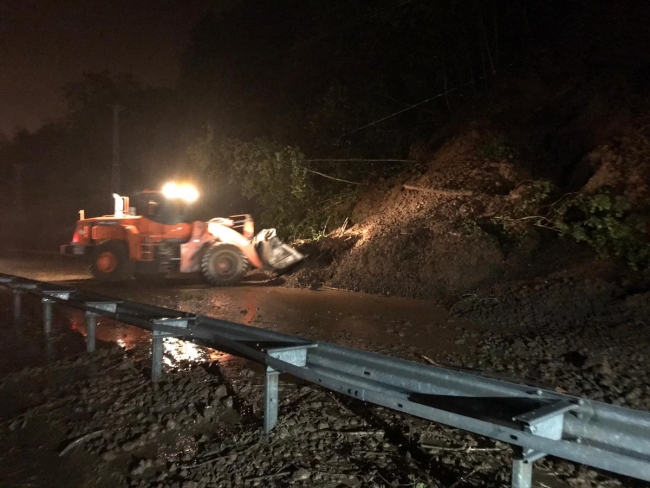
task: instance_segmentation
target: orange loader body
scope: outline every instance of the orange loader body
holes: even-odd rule
[[[273,229],[262,231],[255,237],[253,219],[248,215],[212,219],[208,222],[198,221],[186,222],[174,209],[176,202],[170,202],[159,192],[146,191],[140,194],[143,211],[135,214],[138,209],[130,207],[128,198],[115,195],[115,214],[87,219],[83,217],[77,222],[71,243],[61,247],[62,254],[83,255],[91,258],[91,271],[96,278],[103,280],[128,279],[131,275],[139,278],[158,277],[173,271],[184,273],[199,272],[213,285],[224,285],[233,284],[240,280],[250,268],[282,270],[304,258],[300,253],[278,240]]]

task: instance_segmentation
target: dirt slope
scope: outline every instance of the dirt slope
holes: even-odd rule
[[[625,20],[637,37],[620,35],[600,17],[575,33],[575,39],[562,41],[494,80],[489,92],[466,104],[425,146],[419,145],[416,160],[391,179],[369,182],[358,201],[345,232],[336,231],[317,243],[302,243],[312,259],[287,280],[291,286],[314,286],[319,283],[338,288],[422,298],[449,299],[499,282],[542,277],[559,270],[606,262],[625,273],[619,262],[596,255],[590,247],[559,238],[557,234],[534,225],[533,217],[544,210],[541,204],[544,180],[554,187],[551,197],[558,200],[579,194],[591,194],[605,188],[625,199],[650,227],[650,59],[638,47],[650,41],[647,30],[634,30],[644,18],[650,18],[650,9],[645,8]]]
[[[494,140],[494,134],[472,130],[449,141],[417,172],[406,172],[369,188],[359,201],[352,215],[355,224],[343,232],[335,231],[326,239],[301,244],[311,258],[287,280],[291,286],[312,286],[322,283],[328,286],[366,292],[424,298],[443,299],[457,296],[503,281],[527,279],[544,276],[562,269],[591,267],[590,263],[598,262],[626,272],[620,263],[596,256],[588,247],[558,237],[556,233],[526,225],[527,214],[534,214],[536,208],[530,208],[529,186],[532,176],[527,164],[514,154],[498,160],[486,154]],[[642,202],[647,194],[647,184],[641,162],[633,165],[635,172],[622,170],[614,161],[630,161],[625,152],[628,146],[622,144],[616,147],[604,146],[588,154],[587,159],[592,162],[600,155],[592,176],[584,186],[585,191],[605,185],[622,184],[624,193],[633,201]],[[522,228],[516,235],[499,226],[500,218],[521,220]]]

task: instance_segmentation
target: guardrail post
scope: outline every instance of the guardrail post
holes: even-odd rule
[[[564,414],[576,408],[576,404],[563,400],[556,400],[532,410],[513,417],[513,421],[520,423],[523,431],[542,437],[557,440],[562,438],[564,419]],[[513,462],[512,488],[532,488],[533,462],[542,458],[547,454],[523,447],[516,450]]]
[[[276,426],[278,419],[278,408],[279,372],[267,365],[265,379],[264,402],[265,409],[264,414],[264,432],[268,433]],[[274,358],[296,366],[303,367],[306,365],[308,349],[318,346],[314,343],[312,344],[303,344],[280,348],[272,348],[264,350],[268,355]]]
[[[13,288],[13,316],[14,324],[18,324],[20,322],[21,314],[21,299],[23,292],[20,290]]]
[[[49,335],[51,331],[53,319],[53,300],[48,298],[43,298],[41,299],[43,306],[43,313],[44,331],[46,335]]]
[[[525,459],[521,453],[515,457],[513,462],[512,481],[512,488],[532,488],[532,477],[533,463]]]
[[[165,336],[165,334],[157,330],[153,330],[152,341],[152,367],[151,378],[153,382],[157,382],[161,379],[162,375],[163,349],[163,339]]]
[[[92,354],[95,350],[96,346],[96,334],[97,314],[93,312],[86,311],[85,318],[86,316],[86,330],[87,328],[86,340],[87,352]]]
[[[274,428],[277,423],[278,417],[278,397],[279,377],[279,373],[268,366],[265,377],[264,402],[264,432],[269,433]]]
[[[88,310],[85,313],[87,330],[86,333],[86,342],[87,352],[90,353],[94,352],[96,348],[96,331],[97,317],[101,314]],[[85,302],[86,307],[87,307],[112,313],[116,313],[118,302],[116,301],[89,301]]]

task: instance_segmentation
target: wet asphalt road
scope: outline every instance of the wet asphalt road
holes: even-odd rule
[[[45,281],[56,282],[106,295],[209,316],[253,326],[416,360],[434,357],[438,354],[459,352],[459,348],[467,348],[468,344],[459,345],[457,339],[463,328],[473,327],[451,316],[443,309],[428,301],[379,296],[322,289],[314,290],[285,288],[262,273],[254,273],[238,286],[223,288],[210,287],[197,276],[178,275],[155,282],[130,281],[121,283],[100,283],[93,280],[84,265],[76,260],[55,255],[21,255],[0,257],[0,272]],[[44,344],[40,332],[40,304],[34,303],[27,306],[24,322],[32,325],[22,329],[22,339],[7,333],[2,346],[3,358],[0,362],[0,370],[15,370],[26,365],[43,363],[48,357],[83,351],[83,337],[85,333],[85,323],[82,313],[55,306],[54,343]],[[97,334],[99,340],[129,349],[150,344],[150,332],[99,318]],[[227,363],[232,357],[180,341],[166,340],[166,362],[171,366],[176,361],[209,359]],[[6,292],[0,302],[6,318],[10,317],[10,301]]]

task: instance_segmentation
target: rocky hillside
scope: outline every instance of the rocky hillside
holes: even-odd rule
[[[559,41],[498,75],[488,93],[464,105],[428,142],[411,150],[411,162],[394,178],[370,182],[362,192],[345,229],[338,229],[322,240],[303,244],[311,258],[287,280],[290,284],[313,286],[320,283],[337,288],[423,298],[447,299],[512,280],[540,278],[562,270],[595,276],[606,267],[610,275],[641,277],[650,260],[650,59],[645,48],[650,40],[642,24],[650,18],[649,8],[629,8],[605,17],[594,10],[593,17],[574,27],[573,36]]]
[[[549,179],[537,179],[516,148],[493,134],[476,128],[449,140],[419,169],[408,171],[368,188],[354,209],[351,227],[334,231],[325,239],[303,245],[311,257],[307,263],[289,278],[289,283],[307,285],[322,283],[334,287],[376,293],[439,299],[456,296],[503,281],[535,278],[565,269],[593,269],[606,267],[622,274],[630,273],[623,259],[599,254],[587,243],[579,243],[571,232],[562,238],[552,215],[546,218],[555,203],[580,195],[593,195],[605,191],[630,205],[627,212],[646,216],[650,173],[647,135],[641,131],[609,141],[586,154],[575,167],[582,171],[588,168],[590,175],[575,193],[560,189]]]

